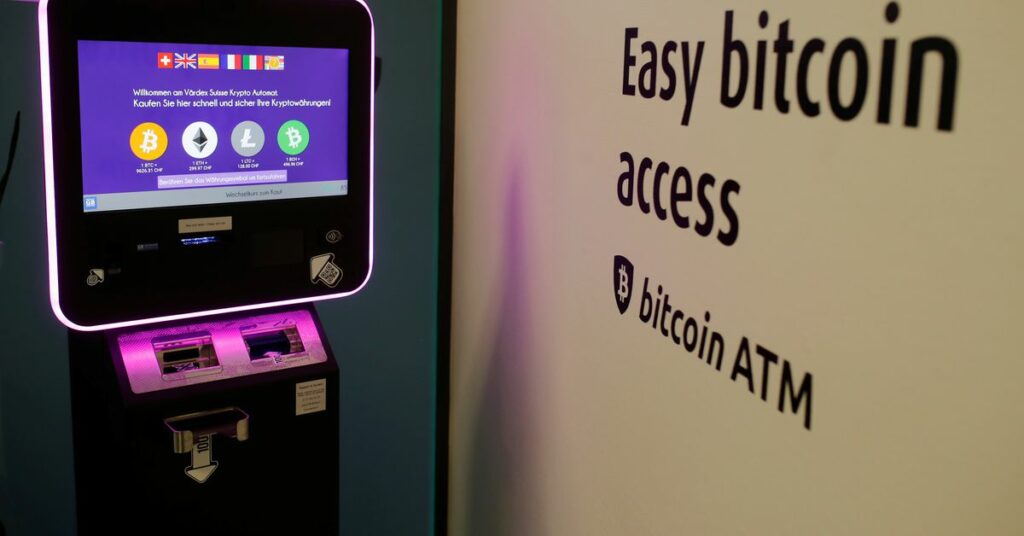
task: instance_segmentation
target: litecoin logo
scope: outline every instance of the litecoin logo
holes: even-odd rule
[[[626,258],[622,256],[615,256],[613,268],[613,289],[620,314],[624,314],[628,309],[631,298],[633,285],[634,267],[632,263]]]
[[[251,121],[243,121],[234,128],[231,135],[231,140],[232,146],[236,153],[244,157],[252,157],[259,153],[263,148],[265,141],[265,135],[261,126],[255,122]]]

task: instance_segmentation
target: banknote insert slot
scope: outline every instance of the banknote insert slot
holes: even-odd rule
[[[173,378],[195,374],[219,372],[221,367],[212,338],[209,332],[194,332],[189,334],[157,338],[152,341],[153,347],[162,375],[166,378]]]

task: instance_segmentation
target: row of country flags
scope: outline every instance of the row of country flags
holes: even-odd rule
[[[216,54],[190,53],[180,53],[158,52],[157,63],[158,68],[163,69],[221,69],[223,63],[223,68],[229,70],[284,70],[285,60],[284,55],[263,55],[225,54],[222,61],[221,55]]]

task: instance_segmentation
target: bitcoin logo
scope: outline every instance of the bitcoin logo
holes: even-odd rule
[[[616,299],[616,304],[620,314],[624,314],[628,308],[631,300],[634,275],[634,267],[630,261],[622,256],[615,256],[613,266],[613,289]]]
[[[143,140],[139,146],[140,150],[145,154],[149,154],[157,149],[157,142],[158,138],[153,129],[148,129],[142,132],[143,136]]]
[[[164,153],[168,146],[168,141],[166,132],[160,125],[150,122],[139,124],[132,132],[129,141],[132,152],[139,158],[143,160],[150,161],[160,158]]]
[[[284,123],[279,129],[277,138],[279,146],[283,152],[289,155],[297,155],[302,153],[308,145],[309,141],[309,131],[305,124],[297,120],[291,120]]]
[[[630,295],[629,281],[629,277],[625,266],[620,266],[618,271],[619,277],[619,285],[617,295],[620,302],[626,302]]]

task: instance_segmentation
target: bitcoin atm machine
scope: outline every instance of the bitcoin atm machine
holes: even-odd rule
[[[50,294],[53,312],[69,329],[78,521],[80,534],[338,534],[338,369],[312,302],[357,293],[370,277],[373,245],[373,133],[374,40],[371,14],[362,0],[133,1],[42,0],[39,10]]]

